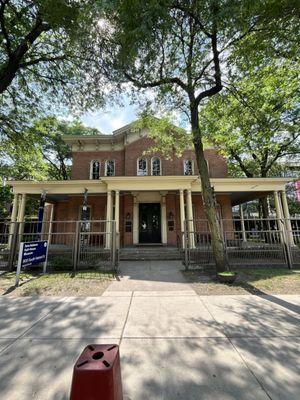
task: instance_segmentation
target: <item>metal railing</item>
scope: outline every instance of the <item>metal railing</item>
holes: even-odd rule
[[[17,261],[20,243],[25,242],[41,240],[47,240],[49,244],[48,248],[47,271],[64,270],[79,270],[90,269],[109,270],[116,271],[118,267],[119,255],[119,241],[115,221],[97,220],[90,221],[44,221],[41,226],[38,221],[28,221],[16,222],[4,221],[0,223],[0,270],[15,270]]]
[[[237,266],[279,266],[292,268],[300,266],[300,219],[246,219],[242,220],[238,219],[223,219],[219,221],[220,225],[223,245],[228,264],[232,267]],[[184,242],[183,262],[188,269],[197,266],[214,266],[214,258],[211,243],[211,234],[209,229],[207,220],[201,219],[185,220],[183,236]]]

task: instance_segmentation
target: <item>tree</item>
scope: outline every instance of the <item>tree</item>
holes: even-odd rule
[[[101,2],[96,3],[91,0],[80,1],[74,0],[1,0],[0,5],[0,135],[5,136],[19,133],[35,118],[59,105],[59,112],[63,112],[62,105],[82,110],[86,107],[102,105],[103,98],[101,80],[92,86],[89,75],[93,70],[93,58],[85,56],[85,50],[88,46],[99,17]]]
[[[201,104],[221,91],[223,87],[222,76],[226,74],[230,66],[228,61],[241,41],[264,27],[274,29],[279,9],[288,24],[287,9],[278,6],[276,15],[270,14],[270,1],[265,3],[247,1],[185,0],[160,0],[148,2],[118,0],[108,3],[107,17],[101,25],[101,39],[98,44],[101,57],[100,63],[101,71],[118,84],[131,82],[137,89],[153,89],[157,95],[156,100],[171,108],[180,110],[186,114],[191,126],[192,140],[195,150],[201,181],[205,211],[211,233],[213,251],[218,272],[224,270],[226,262],[221,233],[216,211],[214,193],[211,185],[203,147],[203,128],[200,123],[199,112]]]
[[[96,129],[85,127],[79,122],[69,122],[61,121],[54,117],[48,117],[40,120],[34,121],[33,126],[27,129],[23,132],[22,137],[12,140],[8,138],[2,141],[0,148],[0,177],[3,181],[4,179],[25,180],[66,180],[70,178],[71,166],[71,152],[69,147],[63,142],[63,135],[91,135],[99,133]],[[12,199],[10,189],[8,185],[0,187],[0,217],[4,218],[9,216],[10,206]],[[26,214],[33,215],[37,210],[37,202],[27,202]]]
[[[271,65],[262,66],[259,70],[255,68],[242,75],[235,74],[234,80],[229,82],[226,90],[212,99],[203,109],[200,116],[205,136],[226,155],[232,164],[231,168],[235,174],[241,174],[249,178],[256,177],[265,177],[276,176],[281,163],[288,159],[290,160],[300,155],[299,108],[298,62],[292,61],[282,61]],[[264,218],[268,217],[268,209],[266,199],[262,199],[261,204]]]
[[[54,117],[49,117],[36,121],[29,130],[30,134],[35,138],[35,142],[39,144],[41,153],[47,165],[47,175],[48,179],[61,180],[66,180],[70,178],[71,162],[72,153],[69,146],[64,143],[63,136],[72,135],[93,135],[99,133],[97,129],[86,127],[77,121],[73,123],[68,123],[64,121],[61,121]]]

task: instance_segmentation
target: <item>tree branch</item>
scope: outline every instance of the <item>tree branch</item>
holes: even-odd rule
[[[284,150],[286,149],[300,137],[300,133],[299,133],[290,140],[281,145],[276,154],[270,162],[266,167],[267,171],[269,171],[276,161],[280,158],[284,156]]]
[[[212,34],[208,31],[206,29],[204,25],[196,14],[189,9],[184,7],[180,2],[176,1],[174,1],[172,5],[171,3],[171,7],[180,11],[194,19],[195,22],[200,28],[207,37],[211,38],[212,36]]]
[[[211,39],[211,45],[213,54],[214,72],[214,78],[215,86],[200,93],[198,95],[195,100],[197,106],[198,105],[199,105],[202,99],[213,96],[222,90],[221,73],[219,56],[219,52],[217,46],[217,39],[216,26],[215,28],[215,32],[212,34]]]
[[[246,167],[243,162],[243,161],[240,156],[236,153],[235,153],[233,149],[230,149],[229,151],[231,156],[237,161],[242,171],[245,173],[246,177],[251,178],[253,177],[253,173],[250,172]]]
[[[20,68],[20,64],[22,60],[25,55],[29,50],[31,46],[42,33],[50,29],[50,25],[43,22],[38,14],[35,24],[31,30],[23,39],[19,45],[11,54],[9,61],[6,66],[1,72],[0,77],[0,93],[3,93],[9,86],[15,77],[16,74]]]
[[[20,68],[25,68],[29,66],[35,65],[41,62],[50,62],[54,61],[65,60],[67,56],[63,55],[62,56],[50,57],[43,56],[36,59],[25,62],[19,64]]]
[[[3,0],[2,2],[1,0],[0,15],[0,24],[2,33],[5,40],[5,45],[9,58],[11,55],[11,44],[10,39],[7,32],[5,24],[5,19],[4,14],[5,10],[5,6],[8,4],[9,0]]]
[[[180,79],[178,77],[170,78],[172,77],[167,77],[157,80],[150,82],[143,82],[145,83],[140,82],[137,78],[132,77],[128,72],[124,71],[123,72],[125,77],[135,85],[140,88],[152,88],[167,84],[176,84],[181,87],[187,92],[188,92],[188,88],[186,84]]]

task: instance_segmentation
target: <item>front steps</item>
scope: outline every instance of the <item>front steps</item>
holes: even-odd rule
[[[125,247],[120,249],[120,260],[136,260],[140,261],[149,260],[180,260],[181,258],[180,250],[175,247],[171,247],[160,245],[162,246],[151,246],[147,246]]]

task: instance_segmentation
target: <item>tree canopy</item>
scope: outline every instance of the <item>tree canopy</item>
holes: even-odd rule
[[[97,28],[101,3],[88,0],[83,1],[71,0],[1,0],[0,8],[0,135],[5,136],[21,132],[35,118],[47,113],[51,110],[61,114],[67,106],[75,110],[83,110],[87,107],[96,107],[103,104],[103,89],[101,78],[97,82],[91,78],[95,65],[94,58],[84,52],[90,44],[93,33]]]
[[[205,135],[219,150],[225,154],[235,167],[236,172],[240,171],[245,177],[265,177],[274,175],[274,171],[278,172],[278,164],[288,159],[290,160],[300,155],[299,108],[300,91],[299,82],[299,63],[291,60],[264,66],[259,69],[253,68],[231,81],[223,92],[213,98],[201,111],[200,116]]]
[[[4,187],[5,179],[24,180],[65,180],[70,179],[72,150],[63,142],[63,136],[72,135],[91,135],[99,133],[96,129],[86,127],[78,122],[69,122],[61,121],[54,117],[48,117],[40,120],[36,120],[31,127],[27,128],[20,137],[13,139],[7,138],[1,142],[0,149],[0,176],[2,180],[0,183],[0,218],[8,216],[12,197],[8,184]],[[30,212],[35,209],[32,202],[28,202],[29,207],[27,211]]]

